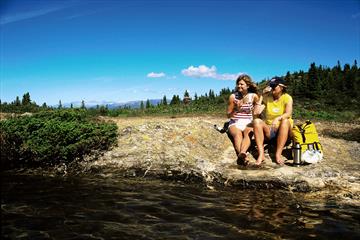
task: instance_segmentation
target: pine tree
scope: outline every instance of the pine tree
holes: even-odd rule
[[[84,100],[82,100],[81,103],[81,109],[86,109]]]
[[[189,94],[187,90],[185,90],[184,94],[184,98],[187,97],[189,97]]]
[[[360,100],[360,93],[359,95],[360,89],[360,70],[357,66],[357,62],[355,59],[353,66],[351,68],[351,76],[353,83],[354,86],[352,90],[351,96]]]
[[[28,91],[27,93],[24,94],[22,100],[21,104],[24,106],[30,105],[31,103],[30,95]]]
[[[195,102],[198,101],[198,97],[197,93],[195,93],[194,98]]]
[[[162,100],[162,105],[167,106],[167,99],[165,95],[164,96]]]
[[[180,99],[178,95],[173,95],[172,99],[170,103],[170,105],[178,105],[180,103]]]
[[[101,105],[99,109],[99,111],[100,115],[105,116],[107,114],[108,110],[107,104],[106,106]]]
[[[211,101],[215,100],[215,95],[214,91],[210,89],[209,92],[209,100]]]
[[[61,100],[59,100],[58,109],[62,109],[62,104]]]
[[[320,80],[318,74],[318,69],[315,64],[316,63],[312,63],[308,72],[308,84],[309,96],[311,99],[315,99],[319,97],[320,93]]]
[[[149,99],[147,99],[146,104],[146,109],[147,109],[151,108],[151,104]]]
[[[186,105],[190,103],[191,99],[187,90],[185,90],[183,99],[183,103]]]
[[[20,106],[21,104],[19,97],[17,96],[15,101],[14,102],[15,107],[16,106]]]
[[[140,109],[143,110],[144,108],[144,102],[142,100],[140,103]]]

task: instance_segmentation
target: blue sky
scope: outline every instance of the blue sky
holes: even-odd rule
[[[353,64],[354,60],[360,61],[360,0],[279,1],[271,0],[254,1],[218,0],[150,0],[146,1],[84,0],[78,1],[22,0],[0,0],[0,56],[1,100],[10,102],[28,92],[36,103],[57,104],[60,100],[64,103],[76,101],[105,101],[124,102],[134,100],[159,99],[166,95],[169,100],[175,93],[182,97],[185,90],[189,90],[191,97],[196,93],[200,95],[213,89],[217,94],[221,88],[234,87],[234,80],[239,73],[249,73],[256,82],[277,75],[285,75],[287,71],[307,70],[311,62],[331,67],[339,60],[342,65],[346,63]]]

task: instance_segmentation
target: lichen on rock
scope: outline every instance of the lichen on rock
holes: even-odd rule
[[[286,164],[280,168],[274,161],[271,154],[266,156],[265,162],[260,168],[252,167],[237,167],[236,162],[236,155],[230,140],[226,134],[221,134],[213,129],[213,124],[221,125],[226,119],[218,117],[204,117],[188,117],[170,118],[166,117],[124,118],[108,118],[107,120],[116,122],[119,132],[118,145],[95,161],[86,163],[88,169],[99,168],[109,168],[141,176],[154,176],[170,178],[179,178],[185,180],[193,179],[202,180],[210,187],[216,184],[240,188],[278,188],[293,191],[318,193],[313,195],[318,197],[319,192],[326,194],[330,193],[329,189],[334,189],[339,199],[351,199],[353,203],[360,205],[359,170],[360,166],[359,157],[360,143],[356,141],[350,141],[335,137],[329,133],[329,125],[336,131],[336,126],[341,126],[334,123],[316,123],[324,152],[324,158],[320,163],[307,165],[299,167],[292,167],[292,158],[286,159]],[[346,124],[346,130],[340,129],[344,133],[353,131],[358,132],[359,126],[355,124]],[[251,162],[255,161],[254,157],[250,155]]]

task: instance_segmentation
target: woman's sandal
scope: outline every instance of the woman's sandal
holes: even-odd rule
[[[246,166],[249,165],[249,161],[247,157],[247,154],[245,153],[240,153],[238,156],[237,160],[237,164],[240,165]]]

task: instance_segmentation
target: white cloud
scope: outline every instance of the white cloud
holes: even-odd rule
[[[215,78],[217,69],[216,68],[215,66],[211,66],[210,68],[204,65],[201,65],[198,67],[191,66],[186,69],[184,69],[181,71],[183,75],[191,77],[195,77],[199,78],[202,77],[206,77]]]
[[[186,69],[182,69],[181,73],[186,76],[191,77],[204,78],[202,77],[212,78],[220,80],[234,80],[242,73],[234,74],[227,73],[219,74],[217,73],[217,69],[214,65],[210,67],[210,68],[205,65],[201,65],[197,67],[191,66]]]
[[[34,10],[27,12],[23,12],[17,13],[12,15],[2,16],[0,20],[0,25],[8,24],[9,23],[16,22],[29,19],[35,18],[41,16],[57,11],[61,10],[70,6],[54,6],[56,7],[51,7],[35,10]]]
[[[162,72],[158,73],[150,72],[152,73],[148,73],[147,76],[149,78],[159,78],[167,76],[166,75],[166,74]]]

